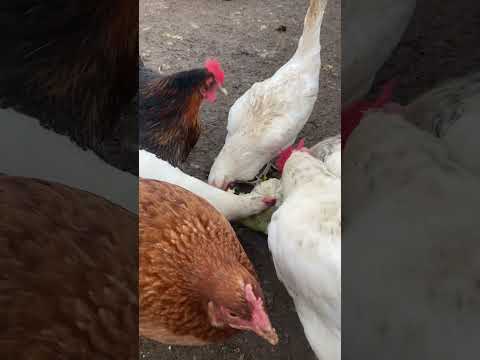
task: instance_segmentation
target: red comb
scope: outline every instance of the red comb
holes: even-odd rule
[[[286,162],[294,151],[300,150],[304,148],[304,139],[301,139],[297,145],[292,145],[281,151],[277,158],[276,163],[276,165],[279,171],[282,172]]]
[[[264,309],[264,306],[262,298],[257,298],[253,291],[252,285],[247,284],[245,288],[245,298],[252,308],[252,321],[256,324],[261,328],[266,328],[271,327],[269,318]]]
[[[372,101],[359,101],[355,102],[341,113],[341,122],[342,128],[341,130],[342,150],[345,145],[349,137],[355,128],[359,125],[360,121],[363,117],[364,113],[370,109],[377,109],[381,108],[387,103],[391,102],[394,88],[397,82],[395,78],[385,83],[382,89],[382,92],[376,100]]]
[[[219,62],[215,59],[207,59],[205,62],[204,66],[209,72],[213,74],[217,83],[221,86],[223,85],[225,77],[224,73]]]

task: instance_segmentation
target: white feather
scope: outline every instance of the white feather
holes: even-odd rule
[[[480,175],[480,161],[478,155],[478,142],[477,135],[480,131],[480,123],[478,119],[480,114],[480,71],[460,78],[447,81],[424,94],[407,106],[405,115],[409,121],[440,138],[445,142],[452,156],[457,162],[477,175]]]
[[[293,143],[310,116],[316,101],[319,87],[320,61],[320,29],[327,0],[311,0],[309,10],[306,15],[304,30],[296,52],[290,60],[284,65],[269,79],[256,83],[235,102],[229,113],[227,128],[228,132],[224,146],[214,162],[209,177],[209,183],[221,187],[230,182],[240,180],[249,180],[255,177],[264,165],[277,155],[280,151]]]
[[[343,313],[349,320],[343,330],[345,358],[386,359],[436,359],[440,360],[473,358],[479,350],[475,335],[479,320],[478,311],[480,300],[477,282],[480,269],[480,255],[478,221],[480,210],[479,179],[460,166],[451,156],[444,142],[404,121],[401,116],[377,112],[366,115],[351,136],[344,153],[344,178],[343,187],[348,223],[344,223],[343,242],[348,244],[348,267],[356,272],[343,282],[343,295],[349,299],[349,305]]]
[[[389,57],[401,38],[414,12],[416,0],[365,0],[361,1],[355,0],[342,0],[342,107],[348,106],[351,102],[361,99],[370,89],[377,72]]]
[[[282,185],[285,200],[280,207],[273,215],[268,230],[268,240],[278,277],[286,287],[293,300],[307,338],[319,360],[340,360],[341,356],[341,179],[330,171],[324,163],[305,152],[295,151],[286,162],[282,178]]]
[[[341,135],[337,135],[332,137],[327,138],[321,141],[314,146],[310,148],[310,153],[314,156],[326,164],[326,168],[338,177],[341,177]]]
[[[258,185],[251,194],[239,195],[221,190],[183,172],[167,162],[144,150],[139,150],[139,174],[141,178],[153,179],[168,182],[184,188],[207,200],[211,204],[229,220],[235,220],[244,218],[258,213],[266,209],[267,207],[263,200],[266,197],[277,197],[280,190],[274,186],[268,188],[265,182]],[[275,178],[267,182],[273,184],[276,180]]]

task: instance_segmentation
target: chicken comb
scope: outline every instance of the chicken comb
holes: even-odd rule
[[[392,79],[383,85],[381,94],[377,99],[370,101],[363,100],[355,102],[341,113],[341,135],[342,149],[343,149],[349,137],[353,131],[359,124],[364,115],[364,113],[371,109],[378,109],[383,107],[383,106],[391,101],[393,95],[393,91],[397,81],[396,79]]]
[[[223,85],[225,77],[224,72],[221,67],[220,62],[215,59],[207,59],[205,62],[204,66],[207,70],[208,71],[213,74],[217,83],[221,86]]]
[[[281,151],[277,158],[276,162],[276,166],[280,172],[283,172],[283,167],[284,169],[285,164],[291,155],[294,151],[298,151],[304,148],[304,139],[301,139],[298,143],[297,145],[292,145]]]
[[[251,305],[253,309],[252,314],[252,321],[257,324],[261,327],[265,327],[269,322],[269,320],[265,312],[262,298],[257,298],[255,295],[251,284],[247,284],[245,288],[245,298],[250,305]]]

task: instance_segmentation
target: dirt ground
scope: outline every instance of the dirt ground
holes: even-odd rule
[[[395,91],[395,100],[405,104],[431,88],[440,82],[475,71],[480,71],[480,48],[477,43],[480,36],[480,14],[478,1],[474,0],[442,1],[428,0],[417,1],[417,7],[413,18],[400,43],[384,66],[377,74],[373,92],[377,90],[379,86],[388,80],[394,78],[398,79],[398,85]]]
[[[201,66],[207,57],[215,57],[221,62],[226,74],[225,86],[229,92],[229,97],[220,96],[215,104],[205,104],[202,109],[202,120],[205,129],[183,170],[202,179],[207,179],[209,170],[225,139],[228,110],[237,98],[255,82],[268,78],[294,54],[302,30],[304,17],[308,6],[308,0],[141,0],[140,5],[140,51],[146,65],[166,74]],[[208,359],[231,360],[262,360],[291,359],[314,360],[315,356],[310,349],[290,298],[276,277],[266,241],[266,237],[242,227],[235,227],[239,238],[253,262],[261,279],[272,321],[280,335],[280,344],[274,348],[267,343],[249,334],[242,335],[223,345],[200,348],[169,347],[141,339],[141,358],[155,360],[204,360]],[[307,145],[312,145],[325,137],[337,134],[340,130],[339,114],[340,102],[340,0],[329,0],[322,31],[322,68],[319,98],[312,115],[301,136],[305,137]],[[287,28],[284,32],[276,30],[282,25]]]

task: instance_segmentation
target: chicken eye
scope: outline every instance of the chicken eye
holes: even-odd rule
[[[205,83],[206,84],[206,88],[211,88],[215,83],[214,79],[212,78],[208,78]]]
[[[230,311],[229,314],[230,317],[236,318],[239,316],[234,312]]]

